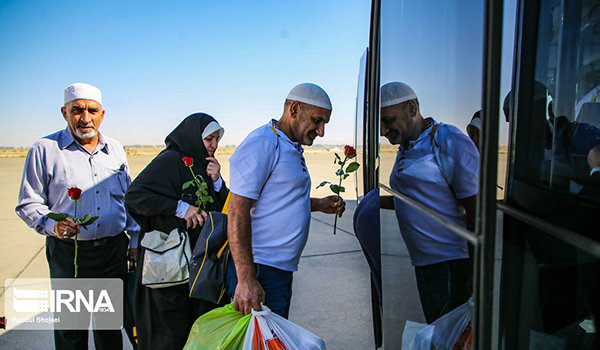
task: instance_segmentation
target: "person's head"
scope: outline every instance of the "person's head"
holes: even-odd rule
[[[512,100],[513,90],[509,91],[504,100],[502,109],[505,117],[505,121],[508,123],[510,118],[510,114],[512,102]]]
[[[547,111],[548,113],[548,117],[549,123],[553,125],[554,124],[555,116],[553,109],[553,100],[551,100],[548,104]]]
[[[284,105],[284,113],[281,122],[283,122],[283,130],[290,139],[294,142],[298,142],[303,145],[312,145],[317,136],[323,137],[325,132],[325,125],[329,122],[332,110],[331,102],[326,92],[320,87],[311,83],[303,83],[296,86],[289,92]]]
[[[550,96],[547,87],[542,83],[536,80],[533,85],[533,94],[526,97],[533,101],[534,105],[544,104],[544,108],[545,108],[547,101]],[[510,115],[512,106],[513,108],[514,91],[510,90],[506,96],[504,100],[502,108],[504,113],[506,122],[510,122]]]
[[[212,157],[217,149],[219,141],[221,140],[224,133],[224,128],[212,116],[202,112],[198,112],[185,117],[175,129],[170,132],[165,139],[165,145],[168,150],[176,150],[190,157],[194,158],[194,163],[203,166],[208,165],[207,157]]]
[[[380,136],[384,136],[393,144],[401,144],[406,147],[409,141],[416,140],[422,131],[422,123],[423,119],[419,110],[419,104],[417,96],[413,89],[405,83],[399,82],[391,82],[384,85],[381,90]]]
[[[202,133],[202,137],[204,145],[210,157],[213,157],[216,150],[217,150],[219,141],[220,141],[224,133],[224,128],[218,124],[216,120],[209,123],[206,127]]]
[[[468,124],[466,128],[468,136],[469,136],[478,149],[479,149],[479,144],[481,128],[481,110],[475,113],[472,118],[470,123]]]
[[[82,83],[75,83],[67,87],[64,91],[64,105],[61,109],[61,113],[68,124],[68,126],[75,139],[82,144],[89,144],[97,141],[99,136],[98,133],[99,127],[103,120],[105,112],[102,108],[102,104],[101,93],[99,89],[91,85]]]

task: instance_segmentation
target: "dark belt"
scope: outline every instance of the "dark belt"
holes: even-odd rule
[[[77,242],[79,247],[80,246],[95,247],[104,246],[111,242],[113,240],[120,236],[120,235],[125,233],[123,232],[122,232],[114,236],[101,238],[96,240],[78,240]],[[75,241],[72,239],[61,239],[59,238],[60,241],[68,243],[74,245]]]

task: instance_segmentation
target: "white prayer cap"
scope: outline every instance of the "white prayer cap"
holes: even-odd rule
[[[286,99],[300,102],[319,107],[332,111],[332,105],[328,95],[322,88],[314,84],[310,83],[303,83],[294,87],[289,93]]]
[[[468,126],[472,126],[476,128],[480,131],[482,130],[481,127],[481,119],[477,117],[475,118],[473,118],[469,124],[468,125]]]
[[[68,102],[70,102],[74,100],[81,99],[93,100],[102,105],[101,91],[97,88],[91,85],[83,83],[76,83],[68,86],[64,91],[64,102],[65,106]]]
[[[382,108],[402,103],[413,99],[417,99],[417,96],[412,88],[406,84],[401,82],[391,82],[384,85],[381,89],[381,108]]]
[[[221,139],[224,133],[224,128],[214,120],[207,125],[202,133],[202,139],[204,139],[213,133],[217,131],[219,131],[219,139]]]

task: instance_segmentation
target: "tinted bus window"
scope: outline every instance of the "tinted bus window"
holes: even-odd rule
[[[519,108],[517,123],[517,140],[520,146],[515,151],[515,178],[533,185],[547,187],[566,193],[583,196],[593,200],[600,200],[600,174],[592,176],[591,172],[594,167],[600,167],[600,72],[597,67],[600,62],[600,7],[597,1],[542,1],[540,7],[535,62],[535,68],[529,71],[534,75],[533,86],[521,87],[519,94],[520,102],[513,102],[512,92],[507,95],[504,106],[505,112],[509,114],[512,108]],[[527,135],[522,137],[519,133]]]
[[[483,1],[450,2],[446,1],[385,1],[381,1],[381,53],[380,80],[382,86],[392,82],[401,82],[410,86],[414,92],[420,113],[428,123],[439,122],[452,125],[455,131],[462,134],[467,142],[471,142],[466,135],[466,128],[475,113],[481,109],[483,34]],[[394,210],[381,210],[381,238],[383,302],[383,328],[385,348],[401,349],[403,330],[408,321],[425,323],[427,319],[422,307],[422,299],[417,288],[416,266],[429,259],[409,250],[405,236],[400,231],[399,219]],[[382,112],[381,116],[380,167],[379,177],[381,183],[394,191],[404,192],[390,181],[391,172],[403,171],[398,148],[404,133],[411,133],[405,127]],[[428,182],[445,182],[441,177],[424,173],[419,177],[424,191],[428,191]],[[426,137],[412,143],[410,147],[429,144],[431,139]],[[468,152],[473,151],[478,159],[477,148],[471,143],[463,151]],[[473,174],[477,174],[478,161],[470,164]],[[390,103],[381,96],[382,108]],[[424,203],[426,207],[435,208],[435,203]],[[382,190],[381,196],[392,194]]]

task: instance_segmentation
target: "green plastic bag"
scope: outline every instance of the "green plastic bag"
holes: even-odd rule
[[[233,302],[223,307],[215,309],[199,317],[192,326],[188,339],[183,350],[241,350],[243,346],[245,336],[252,314],[244,316],[237,311],[233,309]]]

